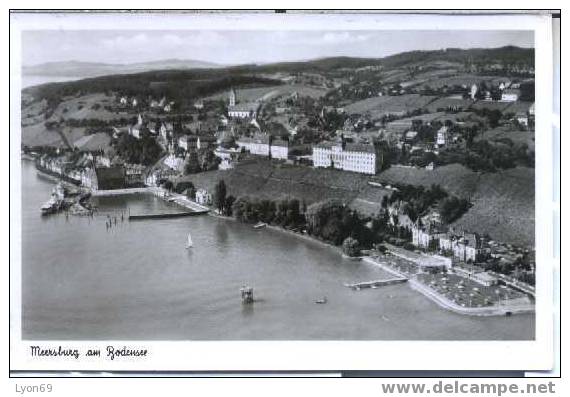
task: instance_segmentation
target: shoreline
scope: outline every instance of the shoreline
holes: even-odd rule
[[[440,308],[448,310],[461,315],[478,316],[505,316],[507,312],[515,314],[535,313],[534,305],[518,306],[511,306],[507,305],[478,308],[469,308],[458,305],[437,293],[416,279],[398,271],[383,263],[376,260],[371,256],[362,256],[358,257],[363,261],[378,267],[390,274],[394,276],[407,278],[409,284],[412,289],[437,304]],[[267,225],[266,227],[278,232],[287,234],[311,242],[320,244],[322,246],[330,248],[342,255],[342,250],[338,247],[310,236],[291,231],[274,225]],[[213,217],[240,223],[235,217],[231,217],[220,215],[210,211],[209,215]],[[347,257],[344,259],[354,260]],[[409,260],[406,257],[401,259]]]
[[[511,306],[507,305],[476,308],[469,308],[458,305],[434,291],[413,277],[400,272],[368,255],[355,258],[346,257],[342,252],[341,248],[307,234],[303,234],[274,225],[267,224],[265,228],[281,233],[287,234],[296,238],[302,239],[308,242],[315,243],[333,250],[347,260],[353,260],[358,259],[373,265],[394,276],[407,278],[411,288],[415,291],[421,294],[442,308],[462,315],[479,316],[504,316],[508,313],[514,314],[535,313],[534,305]],[[146,187],[142,188],[132,188],[116,190],[103,190],[98,194],[93,195],[97,197],[129,194],[152,194],[164,201],[168,202],[167,197],[160,194],[162,189],[154,187]],[[226,216],[215,213],[212,209],[189,200],[184,196],[184,200],[192,204],[187,206],[180,203],[178,199],[174,202],[183,207],[194,211],[198,211],[191,206],[194,206],[207,210],[206,214],[219,219],[241,223],[245,226],[250,225],[239,221],[236,217],[230,216]],[[63,182],[60,178],[38,171],[41,175],[52,180]],[[405,260],[413,262],[408,258],[398,255],[394,255]],[[171,197],[182,196],[177,194],[171,194]]]
[[[458,305],[434,291],[424,284],[415,279],[411,278],[408,282],[412,289],[422,294],[441,307],[456,313],[464,315],[477,316],[505,316],[509,313],[513,314],[526,314],[535,312],[534,305],[516,306],[511,306],[507,305],[499,306],[495,305],[487,307],[475,308],[469,308]]]
[[[371,257],[366,257],[362,260],[375,265],[396,276],[402,277],[406,277],[411,288],[420,293],[444,309],[452,311],[458,314],[474,316],[504,316],[509,312],[513,314],[535,313],[534,305],[531,304],[522,306],[503,305],[499,306],[495,305],[487,307],[475,308],[461,306],[455,303],[433,290],[423,283],[412,277],[398,271],[385,264],[375,260]]]
[[[289,230],[283,228],[278,226],[266,224],[266,228],[280,233],[284,233],[304,240],[309,242],[316,243],[324,247],[330,248],[334,250],[338,253],[342,255],[342,250],[338,247],[324,241],[318,239],[309,235],[299,233]],[[248,224],[240,221],[236,218],[232,216],[226,216],[217,214],[211,210],[207,213],[210,216],[221,219],[236,222],[247,226]],[[353,259],[348,257],[344,259]],[[263,229],[259,230],[262,231]],[[253,225],[250,226],[253,227]]]

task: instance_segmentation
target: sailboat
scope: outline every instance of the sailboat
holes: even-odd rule
[[[193,244],[190,232],[188,235],[186,249],[194,247],[193,246]]]

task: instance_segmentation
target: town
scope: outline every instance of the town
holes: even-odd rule
[[[190,88],[167,80],[168,76],[146,76],[124,82],[103,78],[96,90],[88,82],[67,83],[67,88],[49,85],[22,93],[23,156],[34,160],[39,171],[59,178],[90,193],[144,188],[184,197],[220,216],[259,226],[273,226],[338,246],[347,257],[366,258],[411,281],[460,311],[486,314],[485,308],[503,307],[501,314],[522,311],[533,305],[535,272],[534,223],[517,224],[516,218],[534,206],[534,190],[525,181],[534,179],[534,63],[530,52],[514,47],[492,49],[481,63],[466,50],[434,51],[419,61],[411,53],[406,59],[377,62],[337,62],[330,65],[305,65],[303,71],[284,67],[264,68],[232,78],[211,77],[214,72],[195,73],[196,82],[205,76],[212,79],[211,85]]]

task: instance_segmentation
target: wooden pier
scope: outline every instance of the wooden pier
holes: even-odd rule
[[[128,216],[129,221],[134,220],[157,219],[162,219],[182,217],[202,215],[207,213],[208,211],[203,210],[201,211],[195,211],[175,212],[167,213],[145,214],[136,214]]]
[[[355,290],[359,290],[365,288],[377,288],[383,286],[401,283],[408,281],[408,278],[404,277],[396,277],[388,279],[376,280],[360,282],[349,284],[345,284],[345,286],[351,288]]]

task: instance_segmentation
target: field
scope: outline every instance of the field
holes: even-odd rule
[[[135,117],[136,113],[117,113],[108,111],[103,108],[112,104],[115,98],[99,93],[73,97],[66,97],[54,110],[52,115],[46,121],[44,115],[47,109],[47,104],[44,100],[25,105],[22,110],[22,144],[29,146],[44,146],[64,147],[68,145],[73,146],[76,141],[86,136],[86,128],[65,126],[61,127],[57,130],[48,130],[43,123],[70,119],[79,120],[99,120],[106,121],[124,119],[129,120]],[[110,147],[108,143],[100,141],[100,146],[104,149]]]
[[[383,197],[390,194],[390,190],[368,185],[370,179],[389,184],[408,184],[428,186],[432,184],[439,184],[450,194],[470,199],[474,205],[465,215],[454,223],[458,228],[483,234],[487,233],[498,240],[522,245],[532,245],[534,241],[534,170],[529,168],[517,168],[483,175],[456,164],[437,168],[433,171],[411,168],[393,167],[374,177],[325,169],[315,169],[307,167],[268,165],[267,161],[260,160],[228,171],[215,171],[185,176],[177,181],[192,181],[196,187],[206,189],[212,193],[218,180],[223,179],[228,187],[228,194],[236,196],[252,196],[263,199],[279,200],[286,198],[296,198],[308,204],[330,198],[339,199],[365,215],[377,215]]]
[[[459,99],[446,97],[442,97],[437,99],[429,104],[426,108],[431,112],[435,112],[439,109],[445,109],[453,107],[456,107],[460,109],[467,110],[472,104],[473,106],[473,101],[468,99]]]
[[[393,191],[386,189],[374,186],[367,185],[361,189],[357,197],[349,204],[351,208],[355,209],[360,213],[365,215],[372,216],[377,215],[381,207],[382,198],[385,196],[390,196]]]
[[[304,200],[307,205],[329,198],[339,199],[347,203],[353,200],[366,185],[368,177],[362,175],[342,172],[337,170],[317,169],[306,167],[283,166],[269,165],[269,162],[260,160],[249,164],[240,165],[234,169],[226,171],[215,171],[184,176],[176,181],[192,181],[196,187],[203,188],[213,192],[214,187],[218,180],[223,179],[227,186],[228,193],[237,197],[250,195],[259,198],[277,200],[288,198],[296,198],[300,200]]]
[[[349,114],[368,114],[374,119],[378,119],[387,114],[401,114],[423,108],[437,97],[429,96],[421,96],[418,94],[407,94],[409,95],[393,96],[387,96],[368,98],[351,104],[345,107],[345,111]]]
[[[446,77],[439,77],[429,81],[422,83],[422,86],[428,86],[435,89],[440,88],[446,86],[462,86],[464,85],[470,88],[471,85],[475,84],[480,85],[480,83],[484,81],[489,83],[492,85],[497,85],[503,81],[510,80],[510,78],[499,76],[486,76],[467,74],[461,74],[456,76]]]
[[[62,137],[58,132],[46,129],[42,122],[37,124],[22,127],[22,145],[30,146],[31,147],[38,146],[67,147]]]
[[[51,121],[57,121],[61,118],[82,120],[87,119],[94,119],[106,121],[116,120],[123,118],[128,119],[137,116],[134,112],[130,114],[126,113],[111,112],[103,108],[112,104],[115,98],[99,93],[75,97],[69,97],[64,99],[56,108],[50,118]]]
[[[513,130],[512,128],[504,127],[499,127],[494,129],[486,131],[483,133],[477,136],[475,140],[480,140],[484,139],[492,142],[495,141],[499,141],[506,138],[512,140],[516,144],[527,144],[530,149],[534,151],[535,139],[535,131],[523,131]]]
[[[512,104],[512,102],[487,101],[476,101],[472,106],[473,109],[479,109],[498,110],[504,113],[506,112],[508,107],[509,108]]]
[[[102,148],[105,149],[110,147],[110,143],[111,139],[109,135],[105,133],[98,133],[90,135],[84,136],[78,139],[73,141],[73,146],[77,147],[79,150],[86,151],[95,151]]]

